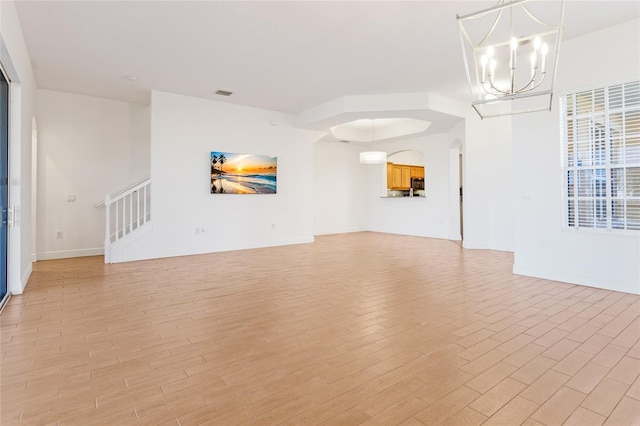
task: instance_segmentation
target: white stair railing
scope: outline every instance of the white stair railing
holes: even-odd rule
[[[104,200],[105,212],[105,263],[111,263],[111,245],[134,231],[151,220],[150,200],[151,192],[151,179],[148,179],[113,197],[106,195]]]

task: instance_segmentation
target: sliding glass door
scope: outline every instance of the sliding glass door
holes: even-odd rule
[[[8,237],[9,215],[9,181],[8,138],[9,84],[0,69],[0,205],[1,209],[0,238],[0,308],[7,299],[8,261]]]

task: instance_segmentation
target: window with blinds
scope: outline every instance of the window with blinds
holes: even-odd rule
[[[640,230],[640,80],[566,95],[560,101],[563,163],[565,186],[565,225],[571,228],[595,228],[611,230]]]

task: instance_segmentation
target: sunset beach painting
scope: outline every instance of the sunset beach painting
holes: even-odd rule
[[[211,194],[275,194],[277,186],[277,158],[263,155],[241,154],[215,151],[211,153]]]

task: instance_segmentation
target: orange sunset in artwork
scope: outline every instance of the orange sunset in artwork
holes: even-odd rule
[[[211,152],[211,194],[275,194],[277,186],[277,158],[263,155],[242,154],[223,152]]]

